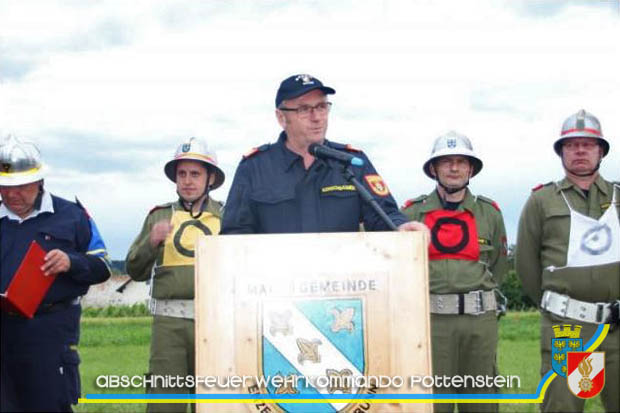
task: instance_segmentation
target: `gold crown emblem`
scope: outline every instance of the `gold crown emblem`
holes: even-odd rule
[[[564,324],[563,326],[557,325],[553,326],[554,333],[556,338],[579,338],[580,332],[583,326],[575,325],[574,328],[569,324]]]

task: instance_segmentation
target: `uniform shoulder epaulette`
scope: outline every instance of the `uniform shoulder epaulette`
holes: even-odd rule
[[[478,195],[477,198],[478,199],[489,204],[495,209],[499,212],[501,212],[501,211],[497,202],[487,197],[480,195]]]
[[[328,147],[329,146],[338,150],[345,150],[351,152],[360,153],[363,151],[360,149],[356,148],[349,144],[345,144],[329,141]]]
[[[546,186],[553,184],[553,181],[543,184],[540,184],[532,188],[532,192],[535,192],[541,189]]]
[[[252,149],[242,156],[242,160],[244,160],[248,159],[258,153],[266,151],[270,146],[270,144],[264,144],[260,146],[252,148]]]
[[[417,203],[423,202],[427,199],[428,195],[426,194],[422,195],[421,195],[416,198],[414,198],[407,200],[404,204],[401,209],[406,209]]]
[[[165,209],[170,207],[173,203],[174,202],[168,202],[170,203],[160,204],[162,205],[157,205],[150,210],[148,214],[149,215],[156,211],[160,209]]]
[[[360,149],[356,148],[349,144],[346,144],[345,147],[346,150],[352,152],[360,153],[363,151]]]

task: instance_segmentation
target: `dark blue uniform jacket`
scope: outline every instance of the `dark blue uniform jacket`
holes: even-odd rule
[[[263,233],[342,232],[357,232],[362,222],[366,231],[390,230],[373,209],[362,200],[357,191],[342,175],[342,165],[336,161],[316,159],[307,171],[304,167],[302,157],[285,147],[286,134],[282,132],[277,142],[259,147],[256,152],[242,160],[237,169],[224,210],[221,234]],[[407,221],[401,214],[394,199],[384,186],[372,164],[363,152],[355,151],[354,155],[364,160],[364,167],[351,167],[359,181],[363,183],[383,209],[397,226]],[[339,150],[353,151],[347,146],[325,140],[326,145]],[[379,182],[373,188],[369,182]]]
[[[52,195],[53,212],[44,212],[20,223],[7,217],[0,218],[0,290],[5,291],[19,266],[32,240],[36,240],[45,250],[59,249],[68,254],[71,263],[69,272],[58,274],[33,319],[29,319],[2,311],[1,316],[1,342],[0,387],[2,394],[0,401],[0,411],[71,411],[70,405],[76,403],[80,394],[79,356],[74,346],[79,343],[79,328],[81,308],[74,299],[85,294],[91,284],[103,282],[111,275],[105,261],[107,257],[105,246],[94,223],[79,205]]]
[[[84,295],[87,291],[90,285],[105,281],[110,275],[107,266],[101,258],[105,258],[105,248],[96,228],[84,210],[74,203],[52,195],[54,213],[44,212],[33,218],[20,222],[6,218],[0,219],[0,290],[5,292],[32,240],[36,240],[44,250],[59,249],[68,254],[71,261],[71,267],[69,271],[58,276],[52,285],[44,299],[42,305],[56,303]]]

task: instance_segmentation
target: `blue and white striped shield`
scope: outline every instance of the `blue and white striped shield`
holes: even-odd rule
[[[285,300],[265,300],[262,304],[262,345],[259,369],[267,381],[267,389],[270,394],[279,395],[292,394],[322,396],[328,398],[332,394],[357,394],[361,389],[356,386],[356,379],[366,375],[365,322],[363,300],[359,298],[329,298],[331,299]],[[279,407],[288,412],[337,412],[346,408],[349,402],[335,403],[278,403]]]

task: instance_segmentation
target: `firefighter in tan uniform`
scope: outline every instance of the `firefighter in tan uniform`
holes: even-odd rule
[[[497,288],[507,272],[506,237],[502,215],[496,203],[485,197],[472,195],[467,187],[470,179],[482,170],[482,162],[475,154],[468,138],[455,132],[451,132],[436,139],[431,155],[423,168],[425,174],[437,182],[436,191],[407,202],[403,210],[409,219],[424,222],[431,231],[431,242],[429,249],[430,290],[433,374],[437,376],[474,375],[493,376],[497,375],[496,352],[498,337],[498,315],[505,310],[505,299]],[[495,393],[495,388],[442,388],[434,388],[434,393]],[[458,404],[459,412],[475,412],[498,411],[498,404]],[[439,403],[434,406],[435,412],[452,412],[455,406],[451,403]]]
[[[552,369],[558,374],[547,389],[542,407],[543,411],[579,412],[583,410],[585,400],[574,396],[567,386],[566,361],[561,365],[552,364],[552,340],[556,338],[552,326],[581,326],[580,337],[584,344],[591,338],[599,325],[603,323],[611,324],[610,332],[597,351],[605,351],[605,385],[601,393],[603,404],[608,412],[620,412],[619,372],[620,354],[620,332],[618,328],[618,309],[620,302],[620,224],[619,215],[620,187],[615,183],[603,179],[598,172],[600,163],[611,147],[604,138],[598,118],[582,110],[568,118],[563,124],[560,137],[554,144],[554,150],[560,158],[565,172],[565,179],[536,187],[525,205],[520,218],[516,254],[516,267],[525,291],[541,307],[541,338],[542,376]]]
[[[217,165],[215,153],[209,151],[205,143],[194,137],[179,146],[173,159],[164,166],[166,176],[175,183],[179,197],[177,201],[155,207],[147,216],[141,231],[131,246],[126,259],[127,270],[131,278],[137,281],[151,280],[151,294],[150,309],[153,316],[150,363],[150,373],[154,375],[195,376],[194,321],[194,243],[199,235],[215,235],[219,233],[222,205],[209,197],[210,191],[220,187],[224,181],[224,173]],[[148,404],[148,411],[174,412],[186,410],[186,404],[155,404]],[[194,388],[166,388],[156,387],[150,389],[150,393],[194,393]]]

